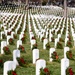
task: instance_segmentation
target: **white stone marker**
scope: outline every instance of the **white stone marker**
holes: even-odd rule
[[[52,40],[51,38],[53,37],[53,34],[51,34],[50,33],[49,38],[50,43]]]
[[[40,38],[41,32],[39,30],[38,34],[38,38]]]
[[[44,34],[42,32],[40,36],[40,41],[42,41],[42,37],[44,37]]]
[[[31,42],[31,50],[33,46],[35,43],[36,45],[36,40],[34,39],[32,39]]]
[[[11,70],[13,70],[13,72],[16,68],[16,63],[13,61],[6,61],[4,64],[4,69],[3,73],[5,74],[2,75],[8,75],[7,72]]]
[[[75,38],[74,40],[74,47],[75,45]]]
[[[15,32],[11,32],[11,38],[15,38],[14,37]]]
[[[61,37],[61,34],[58,34],[58,41]]]
[[[48,32],[46,32],[46,39],[48,36]]]
[[[36,61],[36,75],[40,75],[40,70],[41,68],[45,68],[46,66],[46,61],[44,59],[40,59]]]
[[[3,47],[6,46],[7,46],[7,45],[6,41],[2,41],[1,44],[1,54],[4,54]]]
[[[49,56],[51,63],[53,60],[53,58],[52,60],[51,55],[55,50],[55,48],[50,48],[50,49],[49,53],[50,57]]]
[[[59,42],[58,38],[56,38],[55,41],[55,49],[57,45],[57,42]]]
[[[65,47],[67,43],[67,41],[70,39],[66,38],[65,38]]]
[[[37,59],[39,59],[39,50],[37,49],[33,49],[33,64],[35,64]]]
[[[13,53],[13,61],[17,64],[15,65],[19,65],[17,59],[15,58],[20,57],[20,50],[14,50]]]
[[[7,45],[9,45],[9,40],[11,37],[12,36],[7,36]]]
[[[69,59],[65,58],[61,59],[61,75],[66,75],[66,70],[69,66]]]
[[[33,32],[30,32],[30,40],[31,40],[33,36],[34,38],[34,36]]]
[[[7,35],[8,30],[4,30],[6,37]]]
[[[48,43],[48,39],[44,39],[43,44],[43,49],[46,49],[46,44]]]
[[[64,58],[68,58],[66,56],[66,52],[70,50],[70,48],[68,47],[64,47]]]
[[[24,34],[20,34],[19,37],[20,41],[22,39],[23,35]]]
[[[1,34],[1,40],[2,38],[2,34],[4,34],[4,31],[2,31]]]
[[[20,40],[18,40],[17,43],[17,48],[19,48],[19,45],[22,45],[22,41]]]

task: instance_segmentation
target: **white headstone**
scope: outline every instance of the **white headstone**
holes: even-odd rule
[[[8,30],[4,30],[6,37],[7,35]]]
[[[73,39],[75,39],[75,32],[73,35]]]
[[[3,47],[6,46],[7,46],[7,45],[6,41],[2,41],[1,44],[1,54],[4,54]]]
[[[57,45],[57,42],[59,42],[58,38],[56,38],[55,41],[55,49]]]
[[[53,37],[53,34],[51,34],[50,33],[49,38],[50,43],[52,40],[51,38]]]
[[[1,39],[3,39],[2,36],[3,33],[4,35],[4,31],[2,31],[1,34]]]
[[[43,36],[44,38],[44,34],[41,33],[40,37],[40,41],[43,41],[41,40],[42,38]]]
[[[62,59],[61,60],[61,75],[66,75],[66,70],[69,66],[69,59],[64,58]]]
[[[19,65],[17,59],[15,58],[20,57],[20,50],[14,50],[13,53],[13,61],[17,64],[15,65]]]
[[[51,55],[55,50],[55,48],[50,48],[50,49],[49,53],[50,57],[49,56],[51,63],[53,60],[53,58],[52,60]]]
[[[9,40],[11,37],[12,36],[7,36],[7,45],[9,45]]]
[[[65,38],[65,47],[67,43],[67,41],[70,39],[66,38]]]
[[[48,36],[48,32],[46,32],[46,39]]]
[[[31,42],[31,49],[35,43],[36,45],[36,40],[34,39],[32,39]]]
[[[75,38],[74,40],[74,47],[75,45]]]
[[[39,50],[37,49],[33,49],[33,64],[35,64],[37,59],[39,59]]]
[[[43,45],[43,49],[46,49],[46,44],[48,43],[48,39],[44,39]]]
[[[19,45],[22,45],[22,41],[20,40],[18,40],[17,43],[17,48],[19,48]]]
[[[11,32],[11,38],[15,38],[14,37],[15,32]]]
[[[38,38],[40,38],[41,32],[39,30],[38,34]]]
[[[34,38],[34,36],[33,32],[30,32],[30,41],[33,36]]]
[[[58,34],[58,41],[61,37],[61,34]]]
[[[36,75],[40,75],[40,70],[41,68],[45,68],[46,66],[46,61],[42,59],[40,59],[36,61]]]
[[[5,74],[2,75],[8,75],[7,72],[11,70],[13,70],[13,72],[16,68],[16,63],[13,61],[6,61],[4,64],[4,69],[3,73]]]
[[[64,58],[68,58],[66,56],[66,52],[70,50],[70,48],[68,47],[64,47]]]
[[[24,34],[20,34],[19,37],[20,41],[22,39],[23,35]]]

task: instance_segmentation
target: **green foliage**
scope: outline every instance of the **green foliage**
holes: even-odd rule
[[[69,66],[66,70],[66,75],[74,75],[73,69],[70,67]]]
[[[21,45],[20,44],[18,49],[20,50],[20,52],[26,53],[25,48]]]
[[[4,52],[6,55],[11,54],[10,49],[6,46],[4,47],[3,48]]]
[[[59,62],[59,57],[57,53],[57,52],[54,51],[51,55],[51,57],[53,60],[54,61]]]
[[[61,42],[63,42],[65,41],[61,38],[59,38],[60,43]]]
[[[11,37],[8,41],[10,45],[14,45],[14,39],[12,38]]]
[[[49,41],[46,45],[46,49],[49,50],[50,48],[50,43]]]
[[[71,48],[73,47],[71,41],[67,41],[66,47],[67,46]]]
[[[66,54],[67,58],[73,60],[73,55],[71,50],[69,51],[67,51]]]
[[[9,75],[17,75],[16,70],[15,71],[11,70],[6,73]]]
[[[25,44],[26,41],[25,37],[22,37],[21,39],[23,44]]]
[[[0,68],[4,67],[3,66],[3,60],[4,59],[0,58]]]
[[[17,35],[16,34],[13,35],[15,40],[16,38],[17,40]]]
[[[2,34],[2,38],[5,39],[6,39],[6,35],[4,34]]]
[[[17,60],[19,64],[19,66],[26,67],[27,67],[27,63],[28,64],[26,60],[25,61],[24,57],[19,57],[21,58],[17,58]]]
[[[51,75],[49,69],[47,68],[43,68],[45,69],[41,68],[40,71],[40,75]]]
[[[63,49],[63,46],[61,42],[57,42],[57,47],[55,48],[59,49]]]
[[[43,41],[45,38],[46,37],[42,37],[41,41],[42,39],[42,43]]]
[[[35,49],[37,49],[37,44],[34,44],[32,48],[32,50]]]

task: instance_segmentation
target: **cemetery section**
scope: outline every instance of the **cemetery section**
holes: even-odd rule
[[[75,8],[68,8],[68,18],[64,18],[63,16],[64,10],[63,12],[63,8],[56,6],[32,6],[32,8],[26,9],[23,8],[26,6],[15,7],[15,9],[9,8],[11,7],[3,6],[5,7],[1,6],[0,15],[0,75],[11,75],[12,72],[13,74],[14,75],[74,75],[75,73],[75,36],[75,17],[74,19],[75,12]]]

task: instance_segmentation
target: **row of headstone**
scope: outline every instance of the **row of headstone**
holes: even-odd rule
[[[59,42],[60,37],[60,39],[65,26],[63,25],[62,29],[61,29],[61,34],[58,34],[58,38],[57,38],[58,40],[55,40],[55,49],[58,41]],[[70,32],[68,31],[68,21],[69,19],[67,20],[67,30],[66,30],[65,47],[67,45],[67,42],[69,39],[68,39],[68,33]],[[39,24],[38,21],[36,20],[38,24],[37,24],[39,28],[38,32],[39,31],[38,37],[42,38],[43,36],[39,30],[41,29],[42,32],[42,27],[40,27],[41,25],[39,26]],[[50,38],[49,38],[51,43],[51,38],[53,37],[53,35],[50,30]],[[72,33],[74,39],[74,29],[72,28],[72,24],[71,24],[71,29],[73,30]],[[63,20],[63,24],[65,24],[65,21],[66,19]],[[36,26],[34,23],[33,26]],[[54,28],[55,32],[57,32]],[[61,22],[60,24],[62,23],[62,21],[60,21]],[[59,28],[60,28],[60,25],[59,25]],[[71,20],[72,21],[72,19]],[[62,20],[62,19],[61,19]],[[56,25],[55,26],[56,26]],[[55,27],[56,28],[56,27]],[[40,35],[41,35],[41,36]]]

